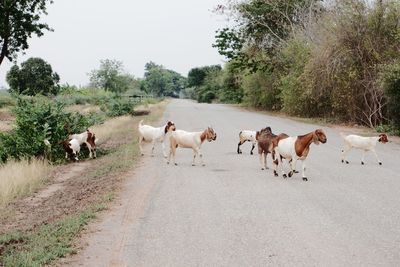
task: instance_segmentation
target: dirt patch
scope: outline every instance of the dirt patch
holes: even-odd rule
[[[59,167],[50,180],[49,185],[32,196],[18,201],[7,206],[2,209],[13,211],[12,215],[2,218],[0,222],[0,234],[19,230],[23,231],[31,229],[41,225],[50,223],[63,218],[68,215],[78,213],[98,201],[100,197],[106,193],[115,191],[119,185],[120,178],[116,176],[110,177],[106,175],[91,179],[88,177],[94,169],[99,168],[102,164],[102,160],[88,160],[80,163],[73,163]],[[4,212],[0,209],[0,213]]]
[[[90,159],[83,160],[77,163],[71,163],[64,165],[58,166],[49,178],[48,185],[29,197],[14,202],[4,207],[0,207],[0,235],[18,230],[23,231],[34,229],[39,226],[60,220],[70,215],[78,214],[93,205],[102,202],[104,196],[112,194],[120,189],[122,180],[126,176],[126,172],[133,166],[134,158],[139,154],[135,152],[136,142],[136,126],[140,118],[122,118],[122,124],[114,125],[109,126],[114,130],[115,134],[102,143],[98,148],[103,151],[103,155],[94,160]],[[152,115],[147,119],[154,120],[163,112],[165,104],[153,106]],[[157,112],[153,112],[154,108]],[[117,118],[114,120],[121,120]],[[107,125],[105,127],[109,129]],[[100,128],[98,130],[100,134]]]

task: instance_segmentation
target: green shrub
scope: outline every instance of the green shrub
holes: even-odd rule
[[[397,62],[384,67],[381,76],[381,82],[384,89],[388,97],[388,116],[393,125],[400,131],[400,61]]]
[[[104,104],[101,106],[101,110],[105,112],[106,112],[107,116],[113,117],[120,116],[132,113],[134,107],[134,103],[129,99],[128,98],[114,97],[109,100]]]
[[[16,107],[12,110],[16,118],[16,127],[10,133],[4,133],[0,135],[0,156],[2,161],[12,158],[18,159],[45,156],[55,160],[62,159],[64,153],[62,147],[59,142],[68,138],[69,134],[82,132],[90,126],[95,119],[90,120],[85,116],[78,113],[66,113],[64,109],[64,105],[60,103],[55,103],[44,97],[36,97],[34,98],[19,98]],[[46,138],[51,144],[50,148],[46,147],[44,141]]]

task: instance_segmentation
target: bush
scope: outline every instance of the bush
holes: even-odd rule
[[[18,159],[45,156],[51,159],[58,159],[63,158],[64,152],[59,142],[68,138],[69,134],[82,132],[90,126],[92,121],[89,118],[77,113],[66,113],[64,109],[64,105],[60,103],[55,103],[44,97],[37,97],[33,98],[19,98],[16,107],[12,110],[16,117],[16,125],[15,129],[8,133],[4,133],[0,135],[0,155],[2,162],[10,158]],[[44,142],[45,138],[49,141],[51,145],[48,149]]]
[[[114,97],[101,106],[101,110],[105,112],[106,112],[107,116],[113,117],[120,116],[132,113],[134,106],[134,104],[131,100],[126,98]]]
[[[385,66],[381,74],[381,82],[384,89],[388,97],[388,116],[390,120],[393,124],[400,132],[400,61],[389,65]]]

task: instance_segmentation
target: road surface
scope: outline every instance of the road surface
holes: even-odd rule
[[[218,135],[216,142],[205,143],[202,148],[206,166],[191,166],[192,150],[178,149],[176,159],[179,166],[167,165],[161,153],[161,146],[156,146],[156,157],[144,156],[134,174],[126,181],[126,185],[114,208],[103,216],[102,220],[95,224],[93,233],[87,237],[87,247],[68,263],[72,266],[331,266],[400,266],[400,146],[392,142],[383,145],[378,143],[377,152],[383,163],[380,167],[372,154],[367,154],[364,167],[360,164],[361,151],[352,150],[349,155],[350,165],[340,163],[340,148],[342,143],[339,130],[241,110],[225,105],[198,104],[187,100],[174,100],[168,105],[160,125],[169,119],[173,120],[178,128],[193,131],[201,130],[207,126],[213,126]],[[259,129],[269,125],[275,133],[283,132],[294,135],[307,133],[317,128],[324,128],[329,142],[317,146],[313,144],[307,161],[307,182],[302,181],[300,173],[288,179],[274,177],[271,169],[262,172],[257,155],[249,155],[251,144],[242,145],[243,155],[236,154],[238,134],[241,129]],[[270,155],[267,166],[272,167]]]

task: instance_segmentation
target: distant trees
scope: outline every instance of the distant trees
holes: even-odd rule
[[[126,91],[132,87],[135,82],[135,78],[131,75],[124,72],[124,67],[122,62],[117,60],[106,59],[100,61],[100,65],[99,69],[92,70],[89,75],[90,83],[92,87],[100,88],[116,93],[121,93]]]
[[[165,96],[178,97],[181,90],[186,87],[187,79],[178,73],[174,71],[166,69],[162,65],[158,65],[154,62],[150,62],[145,65],[145,70],[144,79],[142,82],[142,88],[143,90],[156,96]]]
[[[55,72],[53,72],[51,65],[42,59],[40,58],[30,58],[22,63],[20,68],[16,65],[14,65],[7,74],[6,79],[10,87],[11,91],[18,94],[33,95],[39,94],[48,95],[56,95],[60,88],[59,83],[60,79],[59,75]]]
[[[25,50],[29,47],[28,43],[28,39],[34,34],[38,36],[42,36],[45,30],[51,30],[47,24],[40,22],[41,15],[46,14],[46,4],[54,2],[51,0],[4,0],[0,2],[0,66],[5,58],[9,59],[11,61],[15,58],[17,53]]]

